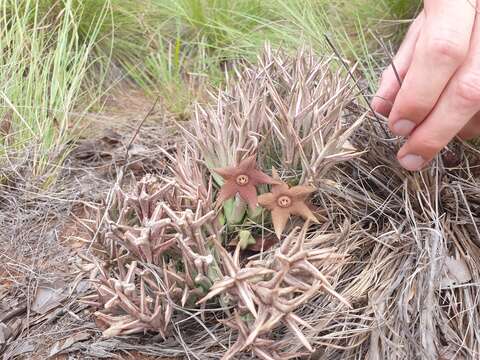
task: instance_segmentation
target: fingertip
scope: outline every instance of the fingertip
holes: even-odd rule
[[[390,130],[394,135],[406,137],[406,136],[411,135],[410,134],[416,126],[416,124],[412,121],[405,119],[398,119],[400,120],[393,121],[389,120],[389,126]]]
[[[402,155],[398,154],[397,158],[401,166],[405,169],[411,171],[418,171],[424,168],[428,161],[421,156],[417,154],[408,154]]]
[[[400,165],[405,169],[409,171],[418,171],[424,168],[430,159],[422,152],[422,149],[420,149],[411,143],[411,139],[409,139],[399,150],[397,154],[397,159]]]

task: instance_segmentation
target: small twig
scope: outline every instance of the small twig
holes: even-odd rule
[[[396,67],[393,61],[393,57],[389,50],[386,46],[384,41],[379,38],[370,28],[369,31],[373,38],[377,41],[384,51],[386,56],[387,56],[391,65],[398,83],[401,87],[402,81],[400,77]]]
[[[152,106],[143,119],[139,121],[136,128],[134,133],[126,146],[125,159],[128,159],[129,153],[130,148],[133,143],[138,135],[139,132],[144,123],[147,119],[153,112],[159,100],[159,97],[157,97],[154,102]]]
[[[343,59],[340,53],[326,34],[324,34],[324,36],[328,44],[332,49],[337,57],[348,73],[351,78],[354,82],[355,85],[358,89],[363,98],[366,102],[368,107],[372,113],[375,117],[377,121],[381,124],[381,120],[373,109],[367,97],[364,93],[362,88],[359,84],[355,77],[348,66]],[[386,137],[387,136],[388,136],[383,126],[381,126],[382,129]],[[376,127],[373,128],[376,129]]]

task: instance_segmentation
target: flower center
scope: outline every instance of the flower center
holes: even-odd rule
[[[290,206],[292,202],[290,197],[285,195],[278,197],[277,202],[278,206],[283,207],[281,208],[286,208]]]
[[[248,175],[243,174],[236,176],[236,183],[241,186],[245,185],[249,183],[249,179]]]

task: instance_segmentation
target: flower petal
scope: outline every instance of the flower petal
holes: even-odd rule
[[[288,184],[287,184],[283,182],[278,183],[280,184],[275,184],[271,186],[271,191],[277,198],[282,195],[286,195],[288,192],[289,188]]]
[[[256,168],[256,154],[255,154],[248,157],[241,161],[237,167],[238,170],[243,173],[249,173],[249,171]]]
[[[259,205],[270,210],[273,210],[276,206],[277,197],[272,193],[265,193],[258,196],[257,200]]]
[[[276,235],[280,239],[283,232],[288,221],[290,214],[289,210],[280,208],[279,209],[278,207],[273,209],[271,214],[272,218],[272,221]]]
[[[236,176],[238,172],[238,169],[235,167],[226,167],[224,168],[217,168],[211,169],[215,172],[221,176],[226,180],[227,180]]]
[[[217,201],[217,207],[221,205],[228,199],[232,197],[238,192],[239,192],[238,186],[235,182],[231,180],[227,180],[218,193],[216,203]]]
[[[249,184],[242,186],[238,186],[238,191],[243,200],[244,200],[248,203],[251,210],[255,210],[257,206],[257,194],[255,186],[249,183]]]
[[[318,220],[308,206],[302,201],[296,201],[289,207],[290,213],[296,215],[300,216],[305,220],[310,220],[314,222],[318,223]]]
[[[300,186],[295,186],[289,189],[289,194],[292,198],[297,199],[304,199],[309,195],[316,191],[316,188],[310,186],[306,186],[298,185]]]
[[[254,185],[263,184],[279,184],[282,183],[278,180],[276,180],[264,173],[256,169],[254,169],[249,171],[247,175],[248,175]]]

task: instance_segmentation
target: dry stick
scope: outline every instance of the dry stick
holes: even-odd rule
[[[361,87],[353,74],[350,70],[350,69],[341,56],[339,52],[326,34],[324,34],[324,36],[328,44],[334,52],[337,57],[346,70],[360,92],[363,98],[366,102],[368,107],[379,123],[380,125],[381,123],[380,119],[381,120],[373,109],[371,105],[363,91],[362,87]],[[388,137],[388,134],[382,125],[380,127],[384,133],[385,136]],[[380,135],[376,132],[377,128],[373,126],[374,131],[378,134],[375,135],[379,136]]]
[[[125,158],[125,164],[119,168],[116,178],[116,185],[120,186],[120,184],[123,180],[124,173],[126,168],[128,164],[129,150],[131,146],[135,140],[139,132],[141,127],[149,116],[152,114],[159,99],[158,96],[150,109],[141,121],[139,121],[134,133],[128,143],[126,147]],[[115,186],[110,189],[110,190],[107,196],[106,204],[106,208],[103,214],[99,225],[93,237],[87,250],[87,253],[89,253],[98,236],[100,232],[101,225],[105,222],[107,215],[111,208],[113,202],[114,192]]]
[[[398,83],[401,88],[402,84],[402,79],[401,79],[393,60],[393,56],[392,55],[386,46],[385,42],[370,29],[369,30],[370,34],[372,35],[374,39],[378,42],[384,51],[385,55],[387,56],[389,61],[391,65]],[[397,150],[399,149],[398,142],[397,144]],[[385,102],[385,99],[381,99],[384,100]]]
[[[396,78],[400,86],[402,86],[402,81],[397,70],[395,65],[393,61],[393,57],[392,55],[386,46],[384,41],[382,40],[377,36],[379,34],[374,33],[370,28],[369,31],[372,36],[378,42],[384,51],[390,62]]]
[[[157,97],[154,102],[152,106],[143,119],[139,121],[136,128],[134,133],[131,138],[126,147],[125,158],[127,161],[128,157],[130,148],[133,143],[138,135],[139,132],[144,123],[147,119],[153,112],[159,100],[159,97]]]

